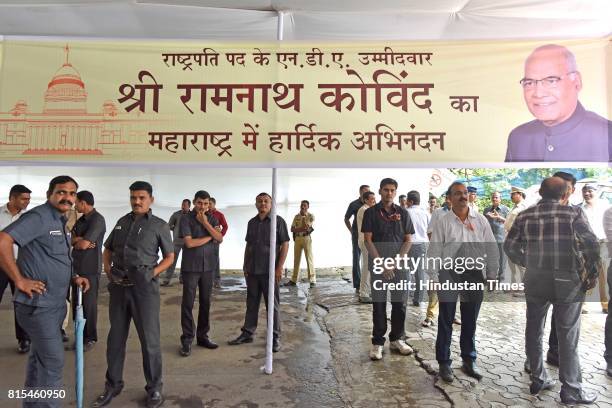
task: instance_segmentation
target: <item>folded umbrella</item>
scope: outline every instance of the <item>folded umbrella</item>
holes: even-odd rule
[[[83,406],[84,372],[84,360],[83,337],[84,328],[86,320],[83,315],[82,296],[82,291],[81,287],[77,287],[78,292],[75,323],[75,366],[76,374],[75,376],[76,380],[75,387],[77,408],[82,408]]]

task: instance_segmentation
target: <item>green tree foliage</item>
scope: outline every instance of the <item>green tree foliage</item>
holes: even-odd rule
[[[539,184],[545,178],[551,176],[558,171],[564,171],[572,173],[578,179],[587,178],[593,178],[601,180],[612,178],[612,169],[608,168],[527,168],[523,169],[519,168],[451,168],[450,171],[456,175],[457,179],[465,182],[469,185],[475,185],[479,187],[478,195],[481,207],[490,203],[490,197],[493,192],[498,191],[502,192],[502,203],[510,207],[513,206],[509,196],[511,186],[516,186],[526,188],[535,184]]]

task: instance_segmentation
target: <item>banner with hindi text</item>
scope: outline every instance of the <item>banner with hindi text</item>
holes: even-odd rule
[[[272,42],[266,43],[144,42],[128,41],[31,41],[7,39],[0,43],[0,162],[201,163],[217,166],[428,166],[499,165],[510,157],[512,161],[552,161],[607,162],[609,131],[606,120],[610,115],[610,39],[558,41],[575,55],[578,72],[525,78],[524,61],[534,49],[547,43],[541,41],[333,43]],[[592,139],[576,140],[572,133],[554,133],[568,125],[554,127],[540,126],[539,117],[553,113],[564,96],[554,95],[570,82],[578,85],[579,106],[600,118],[593,122]],[[522,157],[509,152],[508,136],[532,122],[536,129],[532,136],[522,135],[515,149],[531,152]],[[595,151],[581,154],[554,156],[564,148],[577,152],[586,145]],[[528,107],[526,93],[536,93],[539,103]],[[566,143],[570,138],[583,146],[575,149]],[[536,130],[542,128],[542,143]]]

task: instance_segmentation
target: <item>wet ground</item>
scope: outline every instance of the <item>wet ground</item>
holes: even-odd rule
[[[523,356],[524,307],[523,303],[498,301],[484,304],[479,319],[478,339],[479,361],[485,377],[480,383],[465,377],[456,366],[453,385],[441,384],[436,377],[437,366],[433,354],[436,329],[420,327],[426,304],[419,307],[408,306],[406,326],[408,341],[416,350],[416,355],[406,356],[390,353],[386,345],[383,361],[372,362],[368,357],[371,328],[371,305],[357,303],[352,284],[338,274],[319,279],[317,287],[310,289],[305,282],[295,287],[281,289],[282,350],[274,355],[274,371],[270,376],[261,372],[265,357],[265,306],[260,308],[260,327],[252,344],[228,346],[226,341],[237,336],[244,319],[245,295],[244,280],[239,276],[224,277],[222,290],[215,290],[211,313],[211,338],[221,345],[216,351],[194,346],[192,355],[186,358],[179,355],[181,285],[175,280],[172,286],[161,289],[161,329],[166,407],[243,407],[247,408],[270,407],[507,407],[518,406],[557,407],[559,386],[535,398],[528,394],[528,376],[522,372]],[[612,407],[612,379],[605,376],[603,361],[603,323],[606,317],[597,310],[598,304],[590,304],[591,313],[583,316],[580,350],[585,385],[599,393],[598,407]],[[7,400],[7,390],[22,388],[26,356],[16,353],[11,306],[5,300],[0,308],[0,407],[18,407],[19,402]],[[102,288],[99,303],[99,343],[86,355],[85,407],[89,405],[103,389],[106,366],[105,339],[108,332],[108,293]],[[126,386],[110,407],[144,406],[144,383],[139,342],[132,325],[128,345],[124,375]],[[64,374],[67,396],[64,406],[74,406],[74,352],[67,352]],[[453,352],[457,354],[458,332],[454,336]],[[552,377],[559,376],[555,368],[549,367]]]

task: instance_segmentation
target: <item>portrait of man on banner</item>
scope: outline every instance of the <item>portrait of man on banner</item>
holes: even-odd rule
[[[565,161],[584,162],[609,162],[611,157],[610,142],[612,135],[612,122],[601,116],[585,109],[578,99],[583,83],[581,74],[578,68],[574,54],[564,46],[549,44],[538,47],[527,57],[524,67],[524,76],[520,81],[526,106],[536,119],[518,126],[509,133],[505,162],[529,162],[538,161],[561,162]]]

